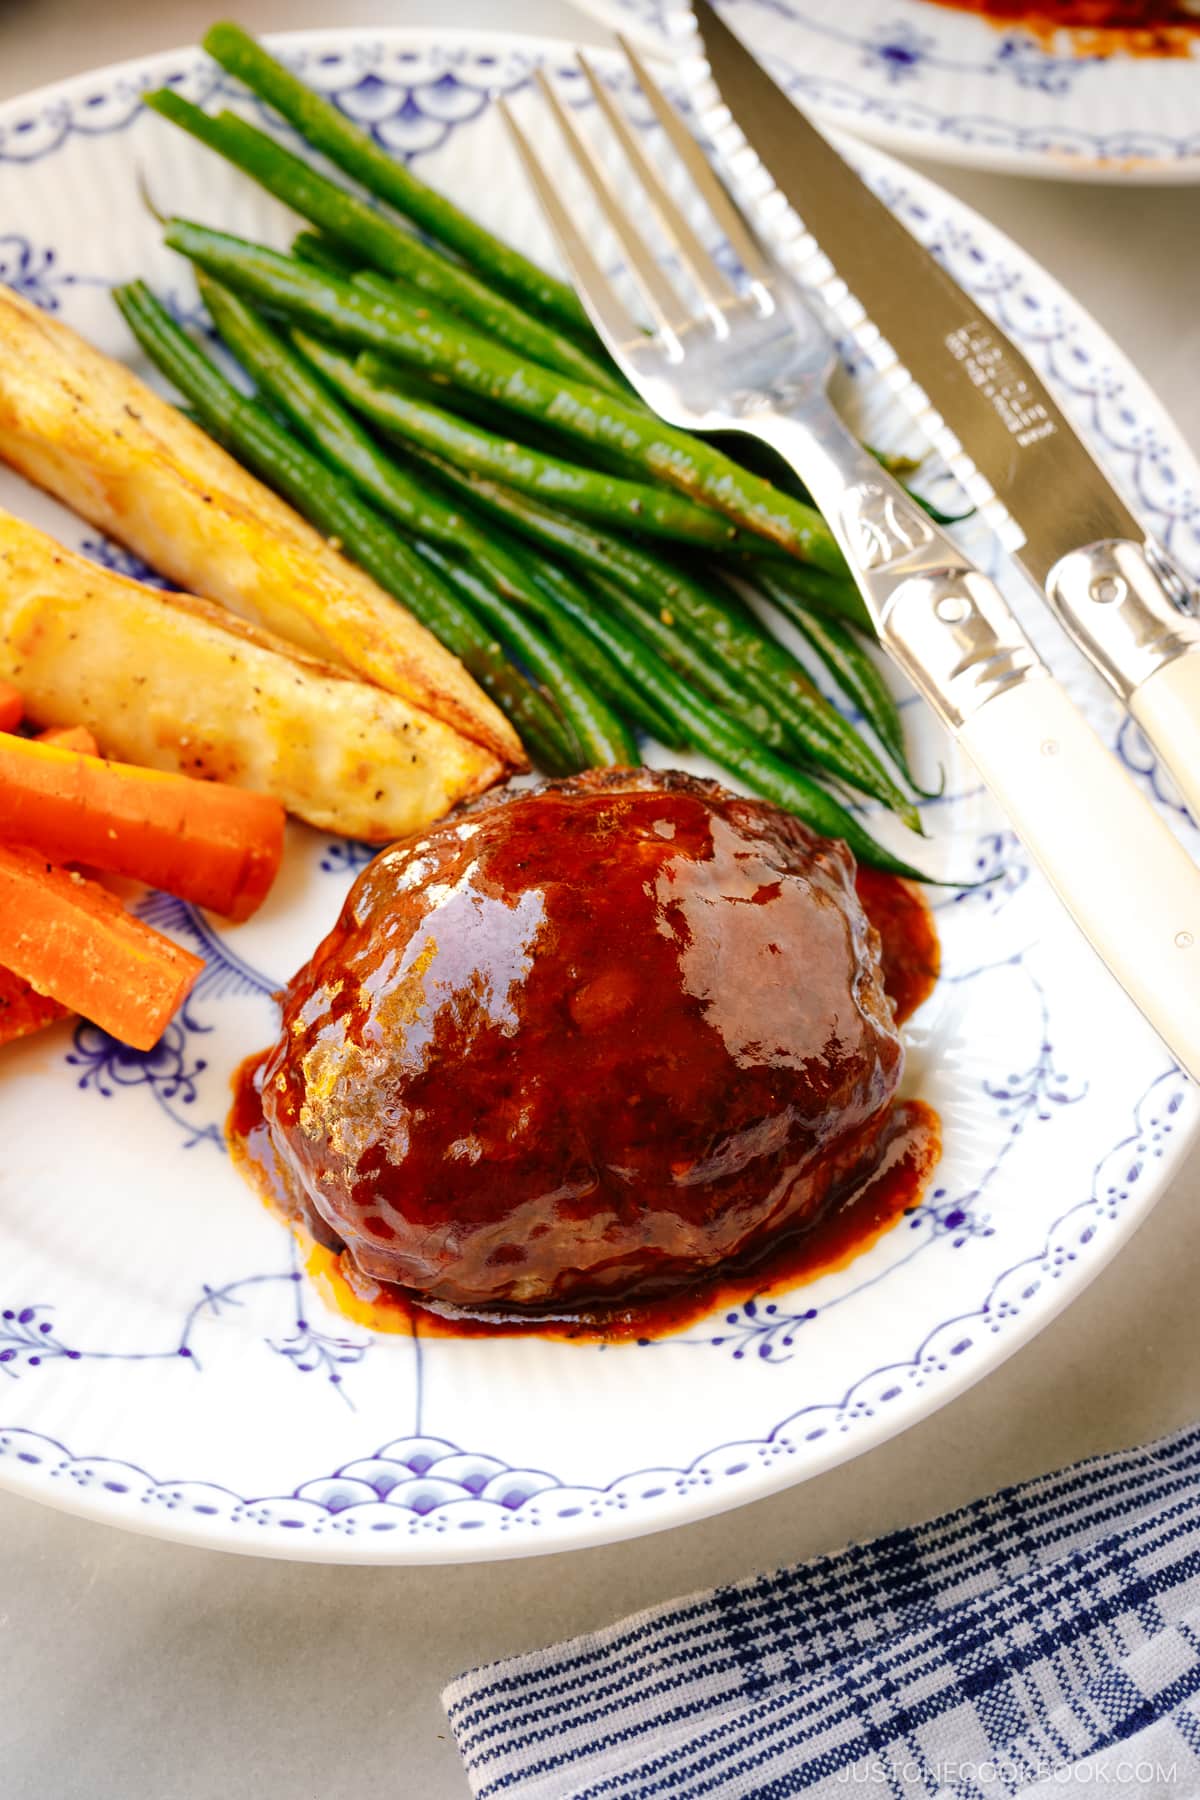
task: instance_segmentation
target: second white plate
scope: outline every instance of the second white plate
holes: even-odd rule
[[[1094,181],[1162,184],[1200,182],[1200,33],[1172,35],[1173,54],[1131,54],[1118,34],[1046,32],[919,0],[759,0],[723,0],[722,12],[780,83],[806,108],[898,153],[1002,172]],[[574,4],[616,29],[633,30],[648,49],[662,43],[664,18],[681,0],[574,0]]]

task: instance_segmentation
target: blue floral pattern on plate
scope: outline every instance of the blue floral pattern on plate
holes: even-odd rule
[[[0,1321],[0,1384],[11,1423],[0,1430],[0,1473],[14,1484],[107,1518],[226,1546],[369,1560],[479,1556],[589,1542],[690,1517],[829,1466],[969,1382],[1040,1324],[1132,1230],[1196,1121],[1195,1101],[1118,997],[1091,987],[1021,851],[931,725],[904,701],[930,782],[947,759],[946,792],[925,804],[933,853],[986,882],[936,899],[945,948],[944,981],[910,1034],[913,1079],[943,1113],[948,1155],[925,1202],[848,1270],[785,1293],[763,1294],[663,1341],[615,1347],[372,1335],[327,1310],[280,1226],[247,1194],[224,1152],[222,1125],[234,1063],[273,1033],[272,993],[327,926],[370,849],[297,832],[281,902],[234,932],[169,896],[146,895],[142,914],[205,957],[205,973],[161,1045],[142,1057],[82,1023],[13,1051],[1,1097],[20,1202],[0,1214],[6,1257]],[[1080,311],[1013,248],[934,188],[869,155],[869,178],[1040,364],[1146,516],[1191,568],[1200,568],[1196,473],[1152,400]],[[54,237],[47,202],[108,152],[108,180],[130,180],[149,128],[136,97],[146,82],[171,74],[183,90],[260,110],[195,56],[69,88],[44,108],[0,110],[0,150],[20,171],[4,273],[30,297],[122,351],[104,288],[125,273],[83,221]],[[416,158],[469,198],[503,152],[490,95],[500,89],[521,98],[541,51],[334,35],[296,57],[303,70],[394,151]],[[1149,753],[1079,667],[1064,672],[1146,789],[1187,834],[1193,830]],[[158,579],[128,553],[80,525],[71,541],[121,574]],[[210,213],[222,204],[209,163],[176,166],[172,203],[190,204],[189,180],[204,183]],[[20,1121],[36,1105],[61,1107],[66,1125],[52,1146]],[[246,228],[276,229],[270,210],[231,185]],[[1096,1057],[1097,1038],[1119,1034],[1127,1052],[1119,1070]],[[530,211],[503,186],[494,203],[516,207],[507,229],[528,230]],[[0,501],[38,512],[38,498],[0,480]],[[927,55],[917,38],[895,34],[893,62]],[[962,528],[976,555],[996,561],[977,520]],[[864,371],[849,369],[862,408],[878,403]],[[195,321],[194,295],[171,289],[180,316]],[[872,1334],[878,1304],[904,1324]],[[88,1193],[79,1196],[80,1145],[88,1144]],[[30,1195],[42,1200],[36,1231],[24,1213]]]
[[[1037,33],[922,0],[851,0],[836,9],[818,0],[724,0],[722,10],[775,76],[802,103],[900,153],[1023,172],[1108,179],[1195,181],[1200,173],[1200,132],[1196,125],[1194,55],[1130,56],[1096,48],[1095,36]],[[641,27],[652,46],[668,33],[680,0],[576,0],[608,24]]]
[[[1058,1217],[1040,1249],[1000,1274],[977,1309],[944,1322],[921,1342],[909,1359],[870,1372],[835,1400],[804,1406],[781,1421],[764,1440],[732,1440],[707,1450],[686,1467],[642,1467],[601,1486],[569,1484],[544,1470],[516,1467],[491,1454],[462,1450],[448,1440],[420,1435],[397,1439],[324,1475],[309,1477],[286,1494],[244,1496],[202,1481],[160,1480],[138,1465],[118,1459],[73,1455],[64,1443],[24,1428],[0,1429],[0,1471],[15,1464],[54,1491],[72,1487],[82,1509],[129,1521],[126,1508],[149,1508],[154,1526],[174,1535],[207,1537],[211,1525],[223,1524],[228,1547],[254,1549],[254,1537],[296,1532],[301,1554],[330,1555],[332,1543],[373,1545],[375,1560],[393,1560],[396,1536],[448,1561],[477,1554],[463,1534],[485,1532],[495,1544],[541,1531],[553,1540],[581,1520],[600,1527],[601,1537],[621,1533],[620,1514],[641,1513],[641,1527],[668,1520],[678,1501],[776,1469],[827,1437],[844,1437],[886,1415],[889,1405],[941,1382],[983,1337],[1001,1335],[1044,1290],[1064,1278],[1095,1236],[1099,1223],[1114,1218],[1169,1133],[1184,1104],[1184,1078],[1172,1072],[1158,1078],[1135,1108],[1133,1129],[1096,1168],[1089,1198]],[[817,1314],[800,1312],[785,1323],[770,1307],[742,1309],[741,1349],[753,1343],[759,1361],[786,1360],[798,1334]],[[34,1326],[35,1308],[16,1315],[25,1331]],[[0,1345],[10,1317],[0,1314]]]

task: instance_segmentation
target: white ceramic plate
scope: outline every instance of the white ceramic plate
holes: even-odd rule
[[[1131,55],[1095,38],[1063,31],[1051,35],[920,0],[723,0],[723,14],[800,104],[896,152],[996,171],[1088,180],[1166,183],[1200,181],[1200,37],[1176,37],[1177,55]],[[661,40],[664,19],[682,0],[573,0],[582,9],[617,29],[632,29],[649,49]]]
[[[121,1525],[225,1548],[297,1557],[386,1562],[495,1557],[585,1545],[676,1524],[799,1481],[917,1421],[1033,1336],[1106,1262],[1149,1209],[1193,1135],[1196,1096],[1072,931],[938,731],[914,703],[907,714],[921,765],[948,764],[947,797],[927,807],[931,863],[993,880],[938,899],[945,977],[911,1029],[908,1084],[940,1109],[947,1150],[922,1207],[844,1271],[700,1323],[674,1339],[611,1348],[527,1339],[373,1338],[325,1309],[299,1273],[287,1234],[242,1185],[222,1145],[231,1070],[275,1032],[272,994],[333,919],[360,852],[297,829],[277,891],[254,922],[231,930],[166,897],[147,896],[145,915],[206,954],[209,970],[156,1052],[137,1056],[85,1024],[5,1050],[0,1078],[0,1479],[22,1492]],[[0,111],[1,275],[119,356],[133,354],[107,285],[140,273],[185,309],[194,302],[183,265],[163,251],[136,184],[144,170],[160,205],[285,242],[289,223],[258,191],[139,106],[138,91],[169,78],[195,97],[211,97],[219,79],[198,52],[188,51],[49,89]],[[868,153],[870,176],[1027,350],[1145,516],[1192,569],[1200,569],[1197,472],[1151,395],[1083,311],[1007,241],[943,193]],[[537,255],[549,253],[492,102],[496,90],[512,93],[530,130],[544,126],[527,78],[535,62],[566,66],[562,45],[344,33],[290,39],[287,54],[395,151]],[[1054,642],[1053,657],[1106,735],[1193,848],[1200,843],[1153,763],[1087,671]],[[121,568],[127,557],[6,473],[0,501]],[[989,540],[976,529],[975,553],[994,561]]]

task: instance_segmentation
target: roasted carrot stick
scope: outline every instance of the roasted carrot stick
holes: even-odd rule
[[[54,999],[39,993],[26,981],[9,969],[0,968],[0,1045],[33,1034],[48,1025],[70,1015],[70,1009]]]
[[[239,920],[248,917],[261,903],[273,881],[282,855],[284,811],[277,801],[265,795],[175,774],[111,762],[35,740],[0,734],[0,841],[25,845],[55,862],[75,862],[140,879]]]
[[[56,866],[29,850],[0,846],[0,963],[37,989],[136,1049],[152,1049],[203,968],[203,961],[128,913],[112,893],[78,873]]]
[[[17,688],[8,682],[0,682],[0,731],[9,732],[15,731],[20,724],[24,715],[24,705],[23,696]]]
[[[86,726],[75,725],[71,726],[51,727],[35,734],[35,742],[54,744],[61,748],[72,750],[95,757],[100,755],[97,741],[93,734]]]

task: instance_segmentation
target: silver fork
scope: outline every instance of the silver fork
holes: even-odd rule
[[[704,299],[696,312],[665,273],[542,69],[534,76],[624,255],[656,328],[649,336],[625,307],[507,104],[504,110],[515,144],[582,299],[609,351],[645,402],[672,425],[699,432],[739,430],[775,447],[799,474],[838,538],[885,646],[953,728],[989,696],[1021,683],[1042,665],[996,588],[865,451],[829,403],[828,388],[838,352],[798,283],[770,258],[680,118],[626,40],[617,40],[686,171],[748,278],[742,289],[732,282],[674,200],[586,57],[578,62],[666,237]],[[936,609],[925,591],[909,587],[923,573],[937,581]]]
[[[735,285],[703,244],[585,57],[579,65],[637,183],[629,193],[655,212],[665,239],[689,273],[701,303],[690,303],[658,261],[649,242],[542,71],[535,77],[569,149],[623,251],[631,277],[655,328],[648,334],[630,313],[507,104],[503,108],[516,147],[586,308],[615,360],[646,403],[669,423],[692,431],[742,431],[774,447],[804,481],[839,542],[884,646],[962,745],[1082,931],[1193,1079],[1200,1079],[1200,872],[1052,677],[996,587],[864,451],[830,404],[826,389],[836,361],[833,344],[800,287],[763,247],[680,117],[626,42],[618,40],[671,145],[742,267],[746,283]]]
[[[834,344],[798,284],[764,249],[683,122],[627,41],[618,39],[675,152],[747,276],[740,289],[702,243],[585,56],[578,62],[668,241],[703,299],[697,311],[665,272],[542,70],[534,78],[628,261],[628,267],[656,327],[649,335],[634,318],[593,254],[585,231],[567,208],[506,103],[504,112],[525,169],[570,268],[575,286],[611,354],[644,400],[668,423],[697,432],[740,430],[774,446],[800,474],[841,543],[885,644],[902,663],[932,664],[949,686],[948,701],[956,714],[967,710],[980,670],[974,662],[960,670],[962,644],[954,643],[949,667],[937,668],[946,633],[921,629],[922,618],[911,619],[919,640],[909,646],[903,620],[896,619],[898,551],[907,576],[927,567],[943,577],[971,578],[994,620],[998,641],[988,663],[988,678],[998,689],[1022,679],[1038,658],[1004,603],[964,555],[862,448],[830,403],[827,389],[837,361]],[[937,616],[943,625],[958,609],[946,599]],[[916,666],[908,672],[922,686]]]

